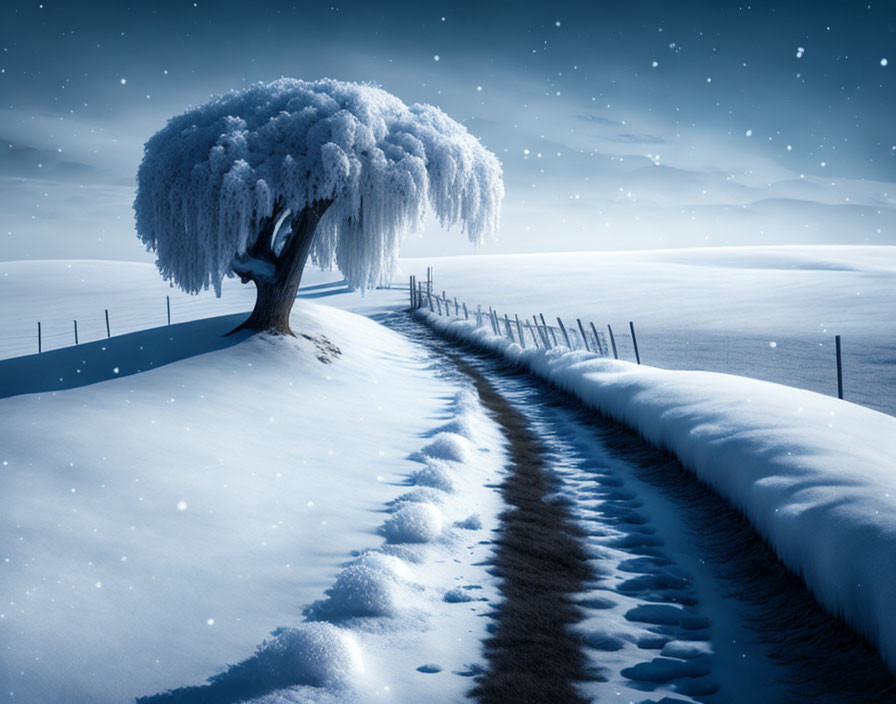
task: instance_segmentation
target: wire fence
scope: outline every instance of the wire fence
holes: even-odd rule
[[[216,299],[189,297],[185,295],[163,296],[155,302],[143,297],[133,300],[116,301],[111,308],[100,308],[85,313],[76,318],[67,318],[50,310],[38,321],[16,325],[17,330],[3,335],[0,350],[0,359],[45,352],[181,322],[185,322],[211,316],[240,312],[246,309],[245,301],[227,305]]]
[[[517,314],[499,313],[494,307],[478,305],[474,308],[455,297],[449,297],[446,291],[437,292],[433,286],[432,269],[428,268],[425,280],[418,281],[414,275],[409,278],[410,309],[426,308],[438,315],[472,322],[477,328],[487,327],[496,336],[504,337],[524,348],[582,350],[602,357],[620,359],[623,348],[629,352],[631,361],[641,364],[641,353],[634,322],[630,320],[625,331],[614,330],[611,324],[597,325],[590,319],[555,317],[556,325],[539,312],[521,317]],[[832,380],[835,374],[837,398],[844,399],[842,347],[840,335],[834,335],[835,353],[830,371]],[[750,376],[744,369],[730,367],[726,373]]]

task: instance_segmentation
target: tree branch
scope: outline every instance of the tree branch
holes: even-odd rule
[[[289,213],[288,209],[284,208],[282,202],[278,200],[274,206],[272,215],[263,222],[261,230],[253,243],[244,254],[236,255],[231,262],[231,268],[240,278],[242,283],[264,279],[273,279],[275,274],[278,261],[273,249],[273,240],[277,227],[284,215]]]
[[[289,262],[295,255],[303,238],[313,237],[318,222],[333,202],[332,198],[315,201],[294,216],[291,225],[292,233],[283,246],[279,255],[275,260],[278,270]],[[306,243],[310,250],[310,241]]]

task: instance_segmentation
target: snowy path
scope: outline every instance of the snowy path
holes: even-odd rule
[[[582,532],[589,573],[574,597],[582,614],[573,628],[581,638],[577,651],[587,658],[585,681],[578,684],[578,692],[587,700],[635,702],[863,702],[896,700],[896,682],[872,647],[852,630],[822,610],[800,580],[785,568],[740,514],[667,455],[659,453],[622,426],[596,418],[566,396],[532,379],[464,349],[460,351],[461,366],[470,367],[485,405],[495,414],[497,404],[509,405],[541,444],[539,461],[557,486],[543,506],[562,504]],[[444,354],[458,349],[414,323],[395,322],[404,333]],[[501,631],[502,610],[524,586],[509,583],[505,573],[504,606],[497,609],[493,640]],[[487,644],[488,676],[499,674],[500,658],[514,660]],[[564,676],[576,670],[575,656],[552,659]],[[489,694],[484,676],[476,693],[480,701],[503,701]],[[506,534],[498,538],[498,558]]]

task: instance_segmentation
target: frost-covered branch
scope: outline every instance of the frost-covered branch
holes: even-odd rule
[[[161,273],[190,293],[213,286],[219,294],[223,276],[237,275],[246,280],[267,276],[296,233],[295,219],[315,204],[329,203],[319,214],[310,252],[313,261],[325,267],[338,267],[353,286],[364,288],[384,283],[392,273],[404,235],[420,228],[428,207],[445,227],[459,225],[473,243],[496,230],[504,191],[499,161],[463,127],[434,106],[417,104],[409,106],[377,87],[324,79],[313,82],[284,79],[222,96],[173,119],[147,142],[139,173],[135,211],[138,234],[149,250],[155,251]]]

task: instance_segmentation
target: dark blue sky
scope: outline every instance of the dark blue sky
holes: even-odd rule
[[[896,60],[896,4],[892,2],[659,2],[427,3],[151,2],[7,2],[0,8],[0,236],[0,259],[73,256],[145,258],[134,236],[130,204],[143,142],[172,115],[217,93],[281,76],[375,81],[407,102],[433,102],[467,125],[503,160],[508,193],[501,237],[484,251],[619,248],[791,242],[896,243],[896,92],[888,59]],[[426,238],[407,243],[409,255],[470,251],[463,239],[428,229]]]

